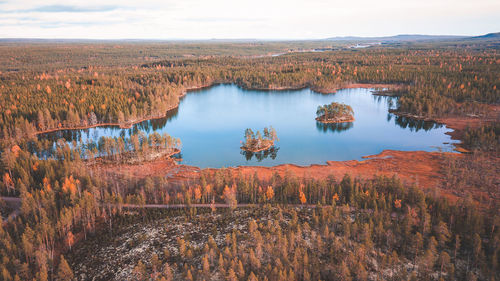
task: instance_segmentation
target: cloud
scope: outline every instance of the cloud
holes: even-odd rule
[[[189,22],[219,22],[223,23],[228,22],[257,22],[265,20],[264,18],[251,18],[231,17],[192,17],[188,18],[181,18],[178,20]]]
[[[403,33],[452,34],[479,34],[500,30],[500,19],[497,14],[500,9],[500,1],[494,0],[410,0],[403,1],[397,0],[355,0],[351,1],[337,0],[184,0],[63,0],[0,0],[0,37],[100,38],[104,39],[117,38],[146,38],[163,39],[174,38],[195,39],[218,38],[309,39],[348,35],[367,36],[379,36]]]
[[[0,13],[34,13],[32,12],[41,13],[88,13],[103,12],[107,12],[117,10],[121,8],[118,6],[110,6],[112,5],[93,7],[87,7],[68,5],[44,5],[46,6],[41,6],[33,8],[28,9],[24,9],[10,10],[0,11]],[[0,0],[0,4],[2,3]]]
[[[106,12],[116,10],[120,8],[117,6],[112,6],[90,7],[82,7],[66,5],[47,5],[45,6],[41,6],[36,8],[25,10],[23,11],[26,12],[40,12],[57,13],[64,12],[75,13],[98,12]]]
[[[0,26],[6,26],[4,27],[14,26],[18,26],[18,27],[22,26],[27,27],[36,26],[43,29],[51,29],[64,27],[79,26],[85,27],[86,26],[101,26],[122,23],[125,21],[117,20],[95,21],[75,21],[71,22],[65,21],[41,21],[34,18],[24,18],[19,21],[0,21]]]

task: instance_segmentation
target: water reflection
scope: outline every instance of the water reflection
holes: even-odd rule
[[[71,130],[63,130],[39,135],[39,140],[45,139],[54,143],[63,138],[68,142],[80,142],[84,139],[98,142],[100,138],[99,131],[109,131],[109,134],[124,138],[143,132],[147,134],[162,130],[166,127],[168,123],[176,119],[178,115],[178,107],[167,113],[165,118],[154,119],[145,121],[135,124],[130,128],[123,129],[117,126],[101,126],[98,131],[94,129]],[[443,125],[432,121],[426,121],[403,116],[399,116],[392,113],[387,113],[386,121],[389,122],[394,118],[394,124],[401,128],[417,132],[421,130],[428,131],[443,127]],[[328,132],[339,133],[352,129],[355,122],[333,123],[324,123],[316,121],[316,127],[319,132],[328,133]],[[373,96],[375,102],[379,103],[385,101],[388,106],[392,106],[391,99],[387,99],[387,97]],[[116,131],[118,134],[111,133]]]
[[[455,142],[446,134],[449,130],[438,123],[397,116],[388,111],[395,106],[397,98],[372,95],[370,89],[346,89],[330,95],[319,94],[308,89],[289,91],[263,91],[243,90],[234,85],[221,85],[195,92],[191,92],[181,100],[179,107],[167,112],[167,117],[138,123],[129,128],[122,129],[116,126],[109,126],[80,130],[72,130],[60,131],[39,135],[39,142],[31,146],[43,156],[45,151],[56,151],[56,141],[63,138],[70,146],[74,142],[81,144],[91,144],[84,149],[97,150],[95,146],[101,137],[128,139],[132,135],[141,133],[148,135],[154,132],[161,134],[166,133],[182,140],[182,160],[184,164],[206,167],[222,167],[244,165],[257,165],[270,166],[288,163],[301,165],[322,164],[329,160],[344,160],[361,159],[362,156],[380,153],[383,149],[406,150],[422,150],[433,151],[447,143]],[[270,125],[275,128],[280,139],[278,156],[278,148],[256,154],[241,152],[239,144],[245,128],[262,128]],[[315,120],[317,106],[337,102],[349,104],[354,110],[355,122],[323,124]]]
[[[350,129],[353,128],[353,122],[333,123],[325,123],[316,121],[316,127],[318,131],[326,133],[328,132],[339,133]]]
[[[241,150],[240,154],[241,154],[245,157],[246,161],[250,161],[254,157],[259,162],[267,158],[269,158],[273,160],[276,159],[278,151],[279,151],[279,147],[272,146],[269,149],[257,152],[245,151],[247,150]]]
[[[183,157],[182,158],[182,153],[181,152],[174,154],[170,157],[177,161],[182,161]]]
[[[154,131],[160,130],[165,127],[168,123],[176,119],[177,119],[178,116],[179,108],[177,107],[167,112],[166,116],[163,118],[154,119],[145,121],[134,125],[129,131],[133,134],[135,134],[139,132],[137,131],[142,131],[149,134],[150,133]],[[120,128],[114,127],[118,129]]]
[[[373,100],[378,104],[381,104],[382,102],[386,105],[388,109],[396,109],[397,97],[388,96],[378,95],[374,95],[376,94],[372,95]]]
[[[409,128],[411,132],[412,131],[413,131],[417,132],[421,130],[428,131],[439,128],[443,128],[443,124],[441,124],[431,121],[420,120],[403,116],[399,116],[395,115],[395,123],[400,127],[404,129]],[[390,116],[389,116],[388,117],[389,122],[391,118]]]

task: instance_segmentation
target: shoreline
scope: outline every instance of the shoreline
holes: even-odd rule
[[[322,94],[334,94],[339,90],[348,89],[363,88],[367,89],[374,88],[372,89],[383,88],[400,88],[403,84],[394,84],[372,83],[349,83],[341,84],[341,86],[329,87],[317,87],[308,83],[294,86],[270,87],[244,87],[237,84],[237,86],[246,90],[269,91],[287,91],[300,90],[308,88],[315,92]]]
[[[315,120],[321,123],[327,124],[338,123],[345,123],[354,122],[355,120],[355,118],[353,117],[348,118],[350,119],[335,120],[329,119],[325,119],[320,117],[316,117]]]
[[[165,113],[161,115],[144,117],[134,120],[122,123],[109,122],[107,123],[99,123],[91,125],[72,127],[66,127],[56,128],[40,131],[35,132],[34,135],[35,136],[48,133],[66,130],[83,130],[92,128],[109,126],[118,127],[121,129],[127,129],[132,128],[133,125],[143,122],[151,120],[155,120],[160,119],[167,117],[168,113],[173,110],[179,107],[180,103],[180,99],[186,96],[189,91],[195,91],[211,87],[215,84],[207,85],[197,86],[185,88],[183,92],[178,96],[179,102],[175,105],[174,105],[167,109]]]
[[[96,165],[103,164],[101,165],[116,164],[121,164],[140,165],[144,163],[155,161],[159,159],[165,158],[166,159],[174,159],[171,157],[181,152],[181,150],[177,148],[173,148],[172,151],[166,151],[162,152],[162,151],[155,153],[158,155],[154,156],[149,155],[145,157],[148,159],[136,160],[129,159],[121,160],[117,160],[119,161],[106,159],[103,157],[97,157],[91,160],[86,159],[86,164],[91,165]],[[93,160],[93,163],[89,163],[92,161]],[[147,157],[150,156],[152,157]]]
[[[481,117],[463,116],[433,117],[429,117],[412,114],[405,112],[399,112],[395,110],[389,110],[389,112],[395,115],[409,118],[417,120],[434,122],[443,125],[452,131],[444,133],[450,136],[452,140],[461,141],[458,143],[452,143],[455,147],[455,151],[462,153],[470,153],[470,151],[463,146],[463,142],[462,138],[464,133],[467,128],[475,128],[492,123],[499,122],[500,112],[500,105],[489,105],[490,109],[486,115]]]
[[[34,132],[32,136],[36,136],[49,133],[66,130],[83,130],[92,128],[109,126],[118,127],[122,129],[129,129],[134,125],[146,121],[160,119],[167,117],[168,113],[169,112],[179,107],[181,99],[187,95],[187,93],[196,91],[208,88],[222,84],[234,84],[239,87],[246,90],[267,91],[286,91],[299,90],[309,88],[313,91],[322,94],[332,94],[339,90],[345,89],[362,88],[382,88],[399,87],[399,84],[391,84],[363,83],[352,83],[346,84],[340,87],[330,88],[317,88],[310,85],[292,86],[287,87],[249,88],[233,83],[215,82],[215,81],[210,84],[205,84],[201,86],[196,86],[185,88],[183,92],[178,96],[179,102],[166,110],[165,114],[153,116],[142,117],[138,119],[122,123],[113,122],[99,123],[91,125],[70,127],[65,127],[55,128]]]
[[[262,147],[257,149],[252,149],[242,146],[240,148],[245,151],[250,152],[256,153],[262,151],[266,150],[274,146],[274,141],[269,141],[269,143]]]
[[[307,84],[299,86],[261,88],[247,88],[235,83],[227,83],[223,81],[213,81],[212,83],[199,86],[186,87],[179,96],[179,102],[171,107],[162,115],[145,117],[129,122],[121,123],[100,123],[92,125],[73,127],[54,128],[49,130],[37,131],[32,135],[37,136],[42,134],[66,130],[82,130],[99,127],[110,126],[126,129],[130,128],[134,125],[145,121],[166,118],[169,112],[179,107],[181,99],[191,92],[208,88],[223,84],[235,84],[236,86],[246,90],[267,91],[276,91],[299,90],[309,88],[313,91],[322,94],[332,94],[339,90],[348,89],[362,88],[366,89],[387,88],[397,89],[403,86],[402,84],[363,83],[351,83],[345,84],[339,87],[331,88],[318,88]],[[462,116],[437,118],[421,116],[402,112],[398,112],[394,110],[389,110],[389,113],[418,120],[435,122],[444,125],[453,131],[445,133],[455,140],[461,141],[453,144],[458,152],[465,153],[470,152],[462,146],[463,144],[461,140],[464,130],[468,127],[476,127],[485,124],[497,122],[500,115],[500,105],[489,105],[491,108],[486,117],[470,117]],[[377,92],[372,95],[385,96],[393,96],[389,93],[383,93]],[[317,121],[325,124],[332,123],[346,123],[353,121],[331,122],[323,122],[317,119]],[[251,151],[256,152],[263,150]]]
[[[312,164],[303,166],[295,164],[282,164],[269,167],[263,166],[239,166],[223,168],[204,168],[178,163],[171,158],[159,158],[152,161],[134,164],[125,164],[119,163],[90,165],[90,168],[97,173],[111,174],[141,179],[158,176],[167,178],[169,182],[179,186],[188,182],[197,181],[203,172],[211,174],[220,171],[226,171],[236,176],[250,177],[257,174],[260,180],[269,181],[276,173],[283,176],[291,172],[298,177],[324,179],[331,175],[340,181],[346,173],[353,177],[371,179],[377,176],[384,176],[391,177],[397,174],[403,182],[412,183],[419,182],[422,189],[437,188],[451,198],[458,198],[452,191],[441,189],[443,177],[440,170],[447,157],[454,158],[465,157],[461,153],[441,152],[385,150],[384,150],[378,154],[364,156],[362,160],[328,161],[323,164]]]
[[[314,91],[321,94],[332,94],[337,92],[338,90],[349,89],[363,88],[367,89],[374,88],[372,89],[383,88],[394,88],[392,89],[398,88],[402,86],[402,84],[394,84],[372,83],[346,83],[339,87],[328,88],[314,87],[310,87],[312,91]]]

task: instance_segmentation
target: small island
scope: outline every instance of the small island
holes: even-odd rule
[[[348,105],[341,103],[332,102],[331,104],[327,104],[322,106],[318,106],[317,113],[316,111],[317,116],[316,121],[324,123],[333,123],[354,122],[354,113],[352,108]]]
[[[264,128],[262,135],[259,130],[255,134],[249,127],[245,131],[245,140],[242,144],[241,149],[245,151],[252,152],[257,152],[266,150],[270,148],[274,145],[274,142],[278,140],[276,132],[274,128],[271,125],[270,128]]]

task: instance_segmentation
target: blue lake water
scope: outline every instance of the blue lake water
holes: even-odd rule
[[[391,104],[397,102],[394,98],[375,96],[370,89],[349,89],[341,90],[334,94],[324,95],[307,89],[288,91],[263,91],[245,90],[233,85],[218,85],[207,89],[188,93],[181,101],[178,109],[169,112],[169,116],[163,119],[146,121],[135,125],[129,129],[121,129],[117,127],[101,127],[82,130],[61,131],[40,135],[40,138],[75,140],[86,142],[91,139],[96,141],[102,136],[127,137],[140,130],[148,134],[155,131],[161,134],[166,133],[182,140],[182,163],[202,167],[224,167],[244,165],[272,166],[287,163],[302,165],[324,164],[329,160],[360,160],[363,156],[377,154],[387,149],[412,151],[417,150],[434,151],[438,150],[449,151],[453,149],[451,137],[445,134],[449,129],[433,122],[425,122],[396,116],[388,112]],[[271,151],[262,152],[256,155],[245,153],[240,149],[246,127],[255,131],[271,125],[276,129],[279,140]],[[317,106],[334,102],[349,104],[354,109],[355,121],[351,123],[324,125],[315,120]]]

